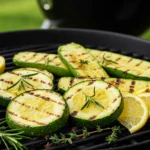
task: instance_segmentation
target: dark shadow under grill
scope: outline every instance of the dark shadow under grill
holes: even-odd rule
[[[121,127],[121,134],[119,134],[118,140],[113,144],[109,144],[105,141],[105,137],[109,135],[111,131],[104,131],[100,133],[94,134],[84,139],[78,139],[73,141],[72,145],[68,144],[63,144],[55,145],[50,144],[50,140],[49,139],[48,141],[46,137],[35,137],[31,139],[33,140],[27,141],[23,141],[24,145],[25,145],[30,149],[34,149],[38,150],[46,149],[46,145],[47,146],[47,150],[64,149],[69,150],[69,149],[76,150],[89,150],[100,149],[107,150],[105,149],[117,150],[135,148],[139,148],[143,146],[144,145],[150,144],[150,121],[148,121],[146,125],[139,131],[133,134],[131,134],[123,127],[119,124]],[[0,48],[0,55],[3,55],[6,59],[6,71],[16,68],[13,64],[12,59],[14,55],[21,51],[30,51],[41,52],[52,53],[56,53],[57,51],[58,46],[62,44],[60,43],[58,44],[54,44],[30,45],[26,45],[10,47],[6,47]],[[116,52],[134,57],[143,59],[148,60],[150,60],[150,58],[146,56],[135,54],[137,53],[129,53],[127,52],[109,48],[109,51]],[[70,124],[68,124],[59,132],[65,133],[69,132],[74,127]],[[0,108],[0,118],[4,118],[5,116],[5,108],[1,107]],[[108,49],[104,47],[100,47],[91,45],[83,45],[89,48],[106,49]],[[76,132],[80,133],[82,129],[76,129]]]

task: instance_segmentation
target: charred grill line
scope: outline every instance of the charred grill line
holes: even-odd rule
[[[36,123],[43,126],[48,125],[41,122],[34,120],[30,120],[27,118],[22,116],[18,116],[16,113],[9,111],[8,112],[8,113],[15,116],[19,118],[22,118],[23,120],[27,120],[27,121]]]
[[[37,63],[44,60],[47,56],[48,58],[48,54],[45,54],[43,57],[36,61],[35,62]]]
[[[56,102],[55,100],[51,99],[48,97],[42,96],[39,94],[35,94],[35,93],[31,91],[32,92],[29,91],[25,93],[27,93],[28,94],[39,98],[44,99],[44,100],[53,102],[63,106],[64,106],[66,105],[60,102]]]
[[[15,100],[13,101],[27,108],[34,109],[38,111],[39,109],[36,107],[31,106],[24,103],[19,102]],[[59,118],[60,116],[61,115],[54,114],[50,112],[44,110],[44,112],[50,115],[55,116]]]
[[[37,56],[37,53],[34,53],[31,57],[23,61],[27,62],[31,62],[29,61],[33,59],[33,58]]]
[[[4,80],[5,79],[0,79],[0,81],[7,83],[12,85],[14,83],[12,81]]]

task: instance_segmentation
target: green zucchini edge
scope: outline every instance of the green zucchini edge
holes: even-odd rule
[[[116,77],[121,78],[128,79],[141,80],[150,81],[150,78],[145,76],[136,76],[130,73],[125,72],[120,70],[109,67],[103,66],[103,67],[108,74],[112,77],[118,78]]]
[[[47,65],[47,66],[43,64],[37,63],[32,63],[20,61],[18,61],[14,59],[13,58],[13,62],[16,66],[23,67],[37,68],[46,70],[52,73],[57,76],[72,76],[72,75],[69,70],[61,67],[59,67],[52,65]]]

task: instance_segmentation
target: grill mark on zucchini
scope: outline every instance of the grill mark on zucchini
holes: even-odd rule
[[[118,61],[122,58],[120,57],[115,60]]]
[[[11,72],[9,73],[17,76],[22,76],[23,74],[18,73],[14,72]],[[48,84],[46,85],[52,86],[52,85],[49,81],[49,83],[44,82],[46,81],[40,80],[39,82],[43,83],[44,84]],[[37,78],[29,77],[27,77],[27,79],[31,79],[33,81],[37,81],[39,80]],[[26,70],[26,69],[25,68],[25,70]]]
[[[38,97],[47,101],[50,101],[60,105],[64,106],[66,105],[60,102],[56,102],[55,100],[48,98],[50,97],[41,96],[40,94],[36,94],[33,92],[28,91],[27,93],[26,91],[27,94],[32,95],[36,97]]]
[[[9,73],[17,76],[21,76],[23,74],[19,73],[18,73],[11,71]],[[25,70],[25,69],[24,68],[24,70]]]
[[[127,63],[129,63],[134,59],[130,58],[132,59],[129,59]]]
[[[36,61],[35,62],[35,63],[39,62],[43,60],[47,57],[48,57],[48,54],[45,54],[43,57]]]
[[[71,98],[72,98],[73,95],[72,95],[68,97],[67,96],[66,101],[67,101]]]
[[[112,85],[111,84],[107,84],[109,85],[105,88],[107,89],[111,88]]]
[[[90,82],[89,81],[88,86],[94,84],[95,80],[94,80]]]
[[[36,58],[37,53],[33,53],[33,55],[29,58],[23,61],[27,62],[34,58],[35,56]]]
[[[112,103],[114,103],[117,99],[118,98],[115,98]]]
[[[136,67],[141,65],[142,63],[142,61],[140,62],[134,66],[136,66]]]
[[[148,88],[144,91],[146,92],[150,92],[150,89]]]
[[[115,84],[115,85],[119,86],[122,81],[121,79],[117,78]]]
[[[77,115],[78,111],[73,111],[71,114],[73,117]]]
[[[101,80],[105,81],[106,79],[106,77],[101,77]]]
[[[83,89],[78,89],[77,92],[79,92]]]
[[[27,121],[36,123],[43,126],[44,126],[48,125],[41,122],[39,122],[35,120],[29,120],[28,118],[21,116],[19,116],[13,112],[12,112],[8,110],[8,113],[12,115],[13,116],[15,116],[19,118],[23,118],[22,119]]]
[[[70,81],[69,85],[72,86],[73,82],[74,82],[74,78],[73,77]]]
[[[128,72],[129,71],[131,70],[127,69],[128,70],[124,71],[125,76]]]
[[[0,79],[0,81],[7,83],[12,85],[13,83],[13,81],[6,80],[2,79]]]
[[[34,109],[38,111],[40,110],[36,107],[31,106],[24,103],[19,102],[15,100],[13,101],[27,108],[28,108]],[[60,115],[55,114],[45,111],[44,112],[50,115],[55,116],[59,118],[60,118]]]
[[[89,119],[89,120],[93,120],[98,116],[95,115],[93,117],[92,115]]]

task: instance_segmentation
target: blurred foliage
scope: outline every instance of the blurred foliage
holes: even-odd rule
[[[36,0],[0,0],[0,32],[5,31],[16,30],[31,29],[40,28],[41,25],[43,20],[45,17],[42,12]]]
[[[142,33],[139,37],[145,39],[150,40],[150,28],[147,29],[147,30]]]
[[[0,0],[0,32],[16,30],[35,29],[40,28],[43,21],[45,17],[43,13],[38,5],[37,0]],[[150,28],[143,33],[139,36],[139,37],[150,40]]]

